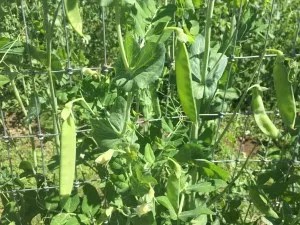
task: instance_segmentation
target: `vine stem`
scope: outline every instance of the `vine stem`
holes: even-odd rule
[[[118,4],[116,7],[116,23],[117,35],[120,48],[121,54],[122,59],[126,70],[129,70],[129,64],[126,55],[125,47],[124,46],[122,34],[121,27],[121,16],[120,7]]]
[[[130,69],[130,68],[126,55],[125,47],[124,46],[122,33],[121,26],[121,13],[120,6],[119,3],[116,7],[116,25],[118,40],[120,48],[121,55],[126,71],[129,71]],[[128,93],[126,105],[124,124],[122,129],[122,133],[123,135],[126,131],[128,122],[129,122],[130,118],[130,111],[134,96],[132,91],[128,92]]]
[[[210,50],[211,34],[211,30],[212,20],[214,5],[215,0],[209,0],[207,13],[206,16],[205,35],[205,49],[204,54],[203,63],[202,67],[200,64],[201,71],[200,72],[202,83],[205,84],[206,79],[206,75],[207,73],[209,60],[210,54]],[[203,95],[205,98],[205,85],[204,86],[204,91]],[[201,61],[200,62],[201,64]]]
[[[49,90],[50,88],[50,92],[52,111],[53,123],[54,133],[58,134],[59,132],[59,128],[57,112],[58,112],[57,100],[55,94],[55,90],[52,72],[51,65],[51,61],[52,61],[51,57],[52,39],[52,29],[49,28],[48,8],[48,4],[47,0],[43,0],[44,21],[44,27],[46,31],[46,37],[47,61],[48,59],[47,66],[47,72],[49,80],[50,85]],[[59,135],[55,135],[55,144],[57,153],[59,153],[59,148],[60,144]]]

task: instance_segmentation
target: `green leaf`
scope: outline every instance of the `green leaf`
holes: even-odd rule
[[[84,214],[79,214],[77,215],[79,219],[81,224],[84,224],[89,225],[90,224],[90,220],[89,217],[88,217]]]
[[[203,0],[193,0],[194,7],[197,9],[200,8],[201,5]]]
[[[65,225],[80,225],[81,224],[76,217],[72,216],[74,217],[72,217],[67,221]]]
[[[169,176],[167,183],[167,196],[172,205],[176,212],[177,210],[178,212],[179,204],[180,186],[180,179],[175,175],[173,174]]]
[[[29,53],[32,58],[40,62],[43,66],[48,67],[48,59],[47,52],[39,49],[40,48],[35,47],[31,45],[28,45]],[[51,55],[51,69],[57,71],[62,70],[62,66],[60,58],[55,54],[53,52]]]
[[[219,179],[215,179],[210,182],[198,182],[200,183],[190,185],[185,188],[185,191],[190,192],[207,193],[209,193],[217,190],[221,188],[225,188],[227,185],[228,184],[224,181]]]
[[[211,162],[207,160],[203,159],[199,160],[197,160],[197,163],[200,168],[202,168],[204,173],[208,176],[219,178],[226,181],[228,180],[230,175],[228,171],[225,170]]]
[[[80,199],[78,194],[75,195],[68,198],[67,199],[67,200],[62,202],[62,207],[66,212],[71,213],[75,211],[80,203]]]
[[[129,64],[130,70],[126,71],[120,57],[116,67],[117,81],[117,85],[123,87],[125,91],[129,92],[130,91],[137,88],[143,89],[145,88],[149,88],[150,84],[154,83],[161,75],[164,67],[165,55],[165,48],[163,44],[159,44],[150,42],[146,42],[145,46],[143,48],[136,50],[136,44],[133,44],[135,41],[132,36],[126,36],[125,43],[126,55],[129,59],[131,63]]]
[[[10,80],[7,76],[1,75],[0,76],[0,88],[6,84],[10,82]]]
[[[196,209],[182,212],[178,215],[178,218],[183,221],[187,221],[187,219],[191,218],[195,218],[199,216],[204,214],[205,215],[214,215],[214,212],[213,212],[209,209],[203,206],[199,206],[201,207],[197,207]]]
[[[205,81],[206,89],[205,95],[206,99],[212,98],[214,95],[217,89],[217,86],[219,81],[222,76],[227,65],[228,59],[224,54],[223,57],[221,53],[212,53],[212,54],[209,61],[209,67],[210,71],[207,76]]]
[[[83,186],[83,190],[84,196],[82,202],[82,212],[88,216],[92,216],[96,214],[99,210],[101,205],[101,200],[96,188],[92,185],[87,183]]]
[[[50,225],[62,225],[66,224],[66,223],[71,217],[71,215],[67,213],[60,213],[56,215],[52,218]]]
[[[83,36],[82,30],[83,28],[82,21],[79,8],[79,0],[64,0],[64,4],[67,17],[69,22],[75,31],[81,36]]]
[[[99,146],[104,148],[106,149],[103,150],[112,148],[113,150],[118,144],[122,143],[121,137],[119,133],[114,129],[112,125],[108,119],[93,119],[91,120],[92,130],[92,135],[95,140]]]
[[[155,161],[155,156],[152,149],[150,144],[148,142],[145,147],[145,154],[144,152],[145,158],[147,161],[148,162],[151,164],[153,164]]]
[[[160,196],[155,199],[159,202],[158,203],[162,205],[166,208],[167,208],[170,214],[170,218],[173,220],[177,220],[177,215],[174,209],[174,208],[169,200],[166,196]]]
[[[112,4],[114,0],[100,0],[100,4],[102,7],[106,7]]]
[[[146,34],[147,28],[150,24],[152,19],[155,14],[156,10],[156,2],[153,0],[130,0],[130,2],[129,3],[134,5],[135,9],[135,13],[132,13],[131,16],[133,20],[135,31],[136,34],[143,38]]]
[[[257,209],[262,213],[266,215],[276,219],[279,218],[278,214],[274,211],[270,205],[270,203],[268,203],[267,198],[262,194],[264,193],[259,192],[256,187],[251,187],[249,191],[249,196],[251,200]]]

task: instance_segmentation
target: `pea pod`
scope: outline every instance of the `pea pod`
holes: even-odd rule
[[[272,217],[276,219],[279,218],[277,214],[269,205],[266,199],[263,194],[260,193],[257,189],[253,188],[252,187],[249,191],[249,196],[255,207],[262,213],[268,216]]]
[[[284,61],[285,59],[283,53],[279,51],[277,51],[277,55],[273,69],[273,76],[276,95],[277,103],[280,115],[282,119],[284,124],[288,127],[294,129],[295,122],[296,118],[296,106],[293,89],[292,84],[289,80],[289,72],[287,67],[285,66]]]
[[[193,94],[192,83],[192,77],[190,65],[189,58],[185,43],[181,42],[178,41],[176,50],[175,55],[175,67],[176,77],[177,89],[179,97],[179,99],[183,108],[183,110],[192,122],[197,122],[197,112],[195,99]]]
[[[64,0],[64,6],[68,20],[70,24],[77,33],[81,36],[83,36],[82,30],[83,28],[82,21],[79,8],[79,0]]]
[[[266,113],[265,110],[262,98],[262,92],[263,88],[260,85],[256,84],[251,87],[252,93],[252,100],[251,105],[254,116],[255,121],[261,131],[265,134],[272,138],[277,138],[280,134],[279,130],[276,127],[270,119]]]
[[[59,175],[60,173],[59,181],[60,179],[59,186],[60,196],[65,197],[70,195],[73,188],[73,184],[75,175],[76,151],[76,130],[75,121],[71,109],[71,105],[66,104],[66,106],[62,112],[62,117],[64,120],[62,125],[61,136],[60,160],[60,168]]]

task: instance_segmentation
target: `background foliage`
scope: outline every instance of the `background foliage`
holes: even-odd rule
[[[296,107],[299,113],[299,92],[298,71],[300,46],[299,33],[299,5],[297,0],[273,0],[265,1],[255,0],[215,1],[211,23],[207,15],[211,1],[193,0],[162,1],[148,0],[125,0],[79,1],[79,12],[83,22],[82,36],[72,26],[72,21],[63,8],[63,1],[13,1],[1,0],[0,12],[0,91],[2,139],[0,144],[1,164],[0,178],[1,212],[1,224],[195,224],[298,224],[300,208],[299,175],[299,120],[297,116],[295,129],[287,129],[277,112],[278,108],[272,76],[275,57],[269,54],[265,49],[278,49],[285,53],[285,64],[289,69],[289,77],[293,85]],[[72,110],[77,128],[76,177],[72,194],[66,199],[59,197],[59,161],[61,125],[64,119],[60,116],[68,101],[83,99],[74,103]],[[248,89],[253,83],[269,88],[263,94],[263,101],[270,117],[282,134],[279,139],[271,139],[258,128],[251,113],[251,95]],[[186,43],[191,72],[191,81],[184,77],[180,80],[175,70],[176,50],[179,42]],[[194,99],[199,116],[196,122],[189,116],[196,112],[183,105],[178,88],[178,81],[188,85],[190,92],[184,92],[184,99]],[[212,25],[206,79],[202,74],[205,62],[208,24]]]

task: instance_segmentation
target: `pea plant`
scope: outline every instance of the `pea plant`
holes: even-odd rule
[[[299,150],[299,120],[298,116],[299,88],[297,78],[299,58],[294,54],[289,54],[290,42],[286,46],[284,39],[277,40],[273,47],[270,39],[274,38],[273,19],[280,16],[280,12],[291,12],[283,1],[251,1],[179,0],[173,1],[137,0],[109,0],[93,1],[63,0],[55,2],[44,1],[31,1],[36,10],[32,12],[23,0],[19,8],[17,4],[10,7],[10,1],[5,1],[2,8],[4,22],[0,26],[6,36],[0,34],[0,64],[1,124],[8,137],[4,112],[14,107],[21,112],[30,137],[31,155],[13,163],[10,155],[10,169],[3,164],[0,177],[1,215],[1,224],[48,224],[52,225],[95,224],[168,224],[172,225],[189,224],[299,224],[299,171],[297,166]],[[24,34],[13,34],[10,25],[9,14],[23,17]],[[235,125],[242,121],[237,115],[244,113],[250,124]],[[12,140],[4,139],[3,152],[7,146],[9,154]],[[295,30],[288,28],[287,37],[295,37]],[[298,50],[299,39],[295,38],[293,49],[294,53]],[[37,71],[43,75],[27,76],[26,72]],[[103,65],[94,65],[95,61],[103,56]],[[43,137],[43,132],[53,134],[53,138]],[[94,17],[101,15],[100,26]],[[11,169],[14,163],[19,163],[18,169]],[[34,26],[38,32],[33,33],[29,26]],[[226,146],[230,147],[229,153],[223,153]],[[287,20],[298,16],[290,13]],[[258,61],[238,61],[244,58]],[[248,152],[242,152],[248,143]],[[278,110],[278,115],[268,113]],[[246,143],[246,137],[254,141]],[[38,133],[39,143],[34,138]],[[50,143],[46,149],[45,143]]]

